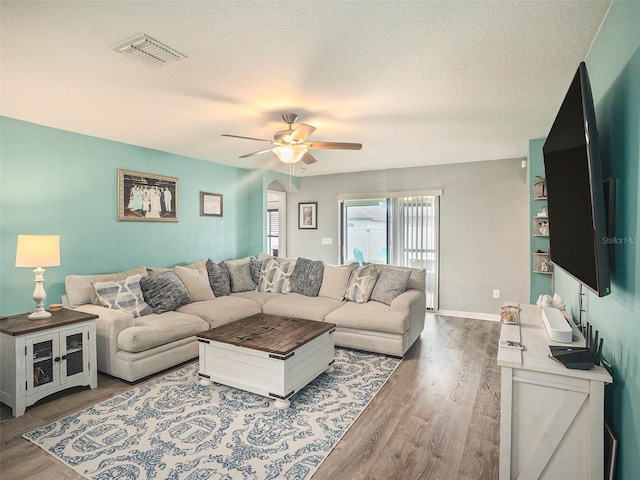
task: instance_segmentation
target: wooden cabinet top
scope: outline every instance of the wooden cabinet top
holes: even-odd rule
[[[98,315],[62,308],[61,311],[51,312],[51,317],[43,319],[28,319],[28,313],[0,317],[0,332],[12,336],[22,335],[33,332],[57,327],[98,318]]]
[[[570,321],[572,328],[577,334],[578,339],[570,344],[552,341],[549,337],[543,322],[541,308],[535,305],[521,305],[520,325],[502,325],[501,330],[500,340],[521,341],[525,349],[521,350],[502,347],[498,348],[497,362],[499,366],[539,372],[569,377],[600,381],[611,384],[613,380],[607,370],[601,366],[596,366],[590,370],[569,369],[550,357],[549,345],[584,347],[585,343],[584,338],[575,325]]]
[[[280,355],[286,355],[308,342],[321,335],[334,329],[335,324],[308,320],[264,314],[257,314],[201,333],[196,336],[200,338],[252,349]]]

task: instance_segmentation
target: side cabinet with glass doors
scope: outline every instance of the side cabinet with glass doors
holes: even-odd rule
[[[2,359],[1,401],[12,407],[14,417],[24,414],[26,407],[53,393],[75,386],[84,386],[97,387],[97,371],[95,329],[95,316],[69,310],[65,310],[60,314],[44,320],[30,320],[26,324],[20,315],[0,320]]]

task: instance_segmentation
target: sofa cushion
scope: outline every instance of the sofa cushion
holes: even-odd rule
[[[291,292],[299,293],[308,296],[317,297],[322,283],[324,267],[323,261],[314,261],[303,258],[298,258],[295,265],[290,279],[291,287]]]
[[[249,262],[243,263],[231,263],[225,262],[228,270],[230,282],[230,289],[232,293],[256,290],[256,283],[254,283],[252,276],[250,264]]]
[[[375,265],[371,264],[360,266],[352,270],[345,292],[345,298],[346,300],[358,303],[365,303],[369,300],[377,279],[377,269]]]
[[[254,291],[249,291],[234,293],[230,296],[234,296],[247,299],[256,302],[261,305],[263,305],[268,301],[274,298],[285,295],[284,294],[272,292],[260,292],[253,290]]]
[[[344,299],[344,295],[351,272],[356,264],[338,266],[325,264],[324,266],[322,282],[318,295],[318,296],[331,298],[335,300],[341,301]]]
[[[147,273],[145,266],[140,266],[135,268],[121,272],[107,274],[87,275],[69,275],[65,277],[65,288],[69,304],[71,308],[85,304],[89,304],[100,305],[94,288],[92,282],[119,281],[136,274],[146,277]]]
[[[195,315],[207,321],[212,328],[243,318],[260,313],[263,310],[260,304],[252,300],[235,295],[217,297],[213,300],[200,302],[196,302],[183,306],[178,309],[179,312]]]
[[[358,304],[354,302],[346,302],[339,308],[328,314],[325,319],[326,322],[334,323],[338,327],[360,330],[382,332],[394,334],[403,334],[408,331],[410,322],[409,319],[409,312],[393,311],[388,305],[373,301],[362,304]]]
[[[174,270],[172,268],[164,267],[147,267],[147,272],[149,276],[155,276],[161,273]],[[184,265],[184,267],[192,269],[201,270],[205,268],[205,259],[200,259],[190,264]]]
[[[203,332],[209,329],[209,324],[196,316],[171,311],[160,314],[151,314],[136,320],[135,326],[124,329],[118,336],[117,344],[119,349],[129,352],[140,352]]]
[[[162,273],[169,272],[167,271],[172,271],[172,269],[168,267],[147,267],[147,272],[148,276],[156,276]]]
[[[343,302],[324,297],[310,297],[297,293],[291,293],[268,300],[262,307],[264,313],[273,315],[277,315],[319,321],[324,321],[326,316],[337,308],[341,306]]]
[[[248,256],[246,257],[245,257],[237,259],[226,260],[225,262],[227,265],[230,264],[242,264],[249,263],[251,258],[255,258],[256,257]]]
[[[286,261],[281,262],[273,258],[269,258],[263,262],[260,279],[256,290],[260,292],[265,292],[290,293],[290,276],[296,262]]]
[[[210,285],[208,275],[204,263],[201,268],[193,268],[181,266],[175,266],[173,270],[185,287],[192,301],[198,301],[211,300],[215,297]]]
[[[228,296],[231,292],[229,275],[227,267],[224,262],[216,263],[209,258],[206,263],[206,267],[208,274],[210,285],[215,297]]]
[[[405,291],[408,282],[411,275],[411,271],[404,269],[399,269],[388,267],[383,267],[378,275],[373,291],[372,291],[370,299],[388,305],[399,295]]]
[[[135,317],[146,315],[152,313],[152,309],[144,300],[140,285],[141,274],[136,274],[119,281],[93,282],[97,297],[101,305],[110,309],[126,311]]]
[[[178,277],[173,271],[168,271],[152,277],[151,276],[145,277],[140,280],[140,284],[145,301],[152,307],[154,312],[160,314],[169,311],[175,310],[181,306],[191,302],[188,292]]]

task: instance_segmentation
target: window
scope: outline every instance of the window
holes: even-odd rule
[[[278,256],[279,224],[279,209],[267,209],[267,250],[269,254],[274,256]]]
[[[379,195],[340,195],[338,199],[340,203],[341,219],[341,263],[359,261],[406,266],[426,269],[426,282],[427,310],[438,310],[438,279],[439,199],[442,191],[428,191],[426,192],[408,192]]]

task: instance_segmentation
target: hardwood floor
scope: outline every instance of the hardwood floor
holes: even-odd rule
[[[500,324],[496,322],[427,315],[426,324],[420,340],[411,348],[396,371],[315,473],[312,480],[399,480],[444,479],[476,480],[498,479],[500,385],[500,374],[496,361]],[[13,419],[10,409],[2,403],[0,410],[0,476],[1,480],[54,479],[83,479],[80,475],[20,436],[26,432],[131,389],[133,385],[99,373],[99,387],[94,390],[80,388],[58,393],[28,408],[24,416]]]

